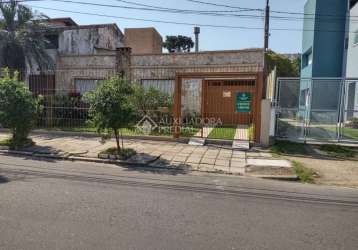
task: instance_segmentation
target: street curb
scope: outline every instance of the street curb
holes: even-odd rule
[[[270,180],[287,181],[299,181],[299,177],[296,175],[284,175],[280,176],[268,175],[254,175],[246,174],[245,176],[258,178]]]
[[[37,129],[39,130],[35,130],[31,131],[30,136],[33,135],[44,135],[65,136],[71,136],[89,138],[101,138],[99,137],[101,136],[96,133],[88,132],[79,132],[61,131],[57,131],[45,130]],[[187,143],[189,142],[189,138],[177,138],[158,136],[123,136],[123,139],[130,140],[140,140],[157,141]],[[0,132],[6,133],[10,133],[10,130],[6,129],[0,128]]]
[[[178,171],[182,171],[182,169],[178,169],[171,167],[165,167],[147,166],[150,164],[160,159],[161,155],[157,156],[156,158],[145,163],[136,163],[125,161],[106,159],[80,157],[76,156],[64,156],[49,154],[45,154],[30,152],[23,151],[7,150],[0,150],[0,155],[19,155],[39,158],[54,159],[68,161],[90,162],[94,163],[113,164],[120,164],[134,168],[145,168],[163,170]],[[212,174],[217,174],[237,176],[244,176],[241,174],[236,174],[220,171],[222,170],[212,171],[202,171],[194,169],[189,170],[195,172],[207,173]]]
[[[61,156],[62,155],[47,154],[32,152],[13,150],[8,150],[0,149],[0,154],[7,155],[19,155],[35,157],[40,158],[54,159],[72,161],[76,161],[91,162],[96,163],[115,164],[119,164],[135,166],[145,166],[152,163],[160,158],[160,156],[155,157],[154,159],[144,163],[137,163],[126,161],[117,160],[105,159],[94,158],[84,157],[74,156],[70,154]]]

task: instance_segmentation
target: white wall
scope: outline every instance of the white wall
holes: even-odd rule
[[[349,43],[347,61],[347,65],[346,76],[349,78],[358,78],[358,44],[354,44],[355,37],[356,33],[354,32],[358,32],[358,23],[355,18],[351,18],[356,20],[350,20],[349,31],[350,32],[349,39]],[[358,16],[358,2],[351,10],[350,16]]]

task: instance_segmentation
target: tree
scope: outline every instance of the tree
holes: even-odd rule
[[[126,80],[117,76],[116,76],[102,82],[95,91],[92,91],[85,94],[84,100],[90,104],[89,113],[91,120],[99,133],[101,133],[105,131],[114,134],[116,140],[117,152],[119,156],[123,147],[123,139],[121,131],[122,128],[127,128],[135,120],[135,109],[131,99],[134,92],[133,86]],[[120,140],[122,141],[121,146],[120,145]]]
[[[269,72],[274,69],[275,65],[277,69],[277,76],[280,77],[298,77],[300,74],[300,60],[299,58],[292,61],[288,58],[283,55],[278,54],[272,51],[271,50],[268,54],[267,58],[268,68]]]
[[[179,35],[177,36],[166,36],[166,40],[163,44],[163,47],[167,49],[170,52],[168,53],[183,52],[190,52],[190,50],[194,47],[194,43],[190,37],[188,37]]]
[[[8,70],[4,70],[2,78],[0,78],[0,124],[10,129],[12,133],[11,146],[16,148],[25,145],[29,141],[28,136],[31,130],[34,125],[37,112],[39,109],[39,105],[38,101],[26,87],[24,83],[18,80],[18,73],[11,77]]]
[[[52,60],[46,52],[46,45],[50,42],[45,39],[45,32],[48,18],[41,14],[36,14],[29,8],[20,4],[15,0],[0,0],[0,66],[15,69],[22,72],[26,69],[26,65],[33,69],[33,63],[36,63],[40,69],[52,69]]]

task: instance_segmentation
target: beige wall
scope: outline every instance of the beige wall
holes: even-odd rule
[[[128,28],[130,29],[125,29],[125,46],[128,47],[132,48],[132,53],[135,54],[147,54],[162,53],[162,38],[155,28]]]
[[[59,91],[70,92],[75,89],[75,79],[94,79],[98,80],[107,78],[114,75],[116,71],[116,58],[115,54],[110,55],[106,54],[101,55],[75,56],[62,56],[58,57],[57,63],[56,74],[56,89]]]
[[[227,51],[218,51],[194,53],[161,54],[141,55],[132,55],[131,60],[131,79],[138,82],[142,79],[175,79],[176,73],[197,73],[216,72],[220,73],[225,72],[257,72],[262,71],[263,54],[263,50],[259,49],[247,49],[249,50]]]

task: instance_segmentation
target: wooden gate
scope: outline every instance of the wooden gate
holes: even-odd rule
[[[251,125],[253,121],[253,115],[256,109],[256,80],[205,80],[203,88],[203,116],[206,118],[211,118],[220,119],[224,125]]]

